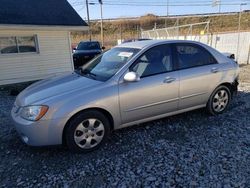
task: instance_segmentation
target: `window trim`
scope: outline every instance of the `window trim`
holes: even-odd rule
[[[211,52],[204,47],[200,45],[193,43],[185,43],[181,42],[183,43],[175,43],[171,44],[173,45],[173,50],[175,62],[177,70],[182,70],[194,68],[205,66],[218,64],[218,62],[215,57],[211,54]],[[215,63],[200,65],[198,65],[190,67],[184,68],[180,68],[180,65],[178,56],[177,47],[179,45],[181,45],[192,46],[202,50],[205,50],[213,59]]]
[[[145,51],[135,60],[134,61],[129,67],[128,69],[130,73],[132,71],[131,68],[131,67],[135,66],[135,65],[140,58],[146,53],[150,50],[156,47],[163,46],[169,46],[170,48],[171,61],[173,68],[171,71],[165,71],[157,73],[151,74],[146,76],[142,76],[139,78],[143,79],[141,78],[146,78],[152,76],[163,74],[169,73],[172,72],[177,71],[178,66],[177,68],[176,64],[177,65],[175,62],[175,60],[173,48],[173,44],[160,44],[153,46],[148,49]]]
[[[36,34],[32,35],[11,35],[13,36],[8,35],[4,35],[2,36],[1,34],[0,38],[3,37],[3,38],[8,37],[14,37],[15,39],[17,50],[19,52],[15,53],[1,53],[1,50],[0,53],[0,57],[6,56],[17,55],[25,55],[32,54],[30,55],[35,54],[40,54],[39,44],[38,35]],[[35,47],[36,48],[36,52],[20,52],[19,49],[18,38],[20,37],[34,37]]]

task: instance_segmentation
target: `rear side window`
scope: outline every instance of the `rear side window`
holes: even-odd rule
[[[214,64],[218,63],[217,62],[213,56],[205,49],[197,45],[191,44],[176,44],[176,50],[178,62],[178,67],[179,69],[183,69],[195,67],[200,66]]]

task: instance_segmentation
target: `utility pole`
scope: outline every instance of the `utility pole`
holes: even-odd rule
[[[218,6],[218,10],[220,14],[221,12],[221,0],[213,0],[212,3],[212,7]]]
[[[123,39],[122,26],[122,21],[121,19],[120,28],[120,39],[122,44],[123,40],[122,37]]]
[[[221,13],[221,0],[219,0],[218,3],[219,9],[219,13]]]
[[[101,17],[101,39],[102,47],[104,47],[104,39],[103,24],[103,6],[102,8],[103,4],[102,0],[99,0],[100,7]]]
[[[137,37],[138,39],[142,37],[140,37],[139,25],[136,25],[137,33]]]
[[[247,64],[250,64],[250,44],[249,44],[248,57]]]
[[[179,39],[179,18],[177,17],[176,25],[177,31],[177,39]]]
[[[89,40],[91,41],[92,36],[91,29],[91,25],[89,15],[89,5],[88,0],[86,0],[86,4],[87,14],[88,23],[89,27],[88,26]]]
[[[169,14],[169,0],[167,0],[167,18]]]
[[[169,0],[167,0],[167,18],[165,20],[165,29],[167,26],[167,21],[169,14]]]
[[[239,63],[239,57],[240,53],[239,52],[240,38],[241,23],[241,17],[242,7],[243,5],[247,5],[247,3],[241,3],[240,6],[239,16],[238,25],[238,32],[237,47],[237,60]]]

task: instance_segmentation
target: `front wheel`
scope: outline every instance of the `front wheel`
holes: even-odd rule
[[[104,143],[110,132],[109,120],[105,116],[105,115],[98,111],[87,111],[79,114],[71,120],[67,128],[66,129],[66,142],[69,149],[75,152],[81,153],[85,153],[94,150],[98,148]]]
[[[216,88],[210,97],[208,102],[207,105],[207,109],[210,114],[215,115],[223,113],[228,107],[231,101],[231,93],[228,87],[224,86],[220,86]]]

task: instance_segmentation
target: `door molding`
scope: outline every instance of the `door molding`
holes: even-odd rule
[[[174,98],[172,99],[159,102],[156,102],[151,104],[140,106],[126,110],[123,111],[125,112],[131,112],[132,111],[141,109],[153,106],[167,103],[177,101],[180,99],[178,98]]]

